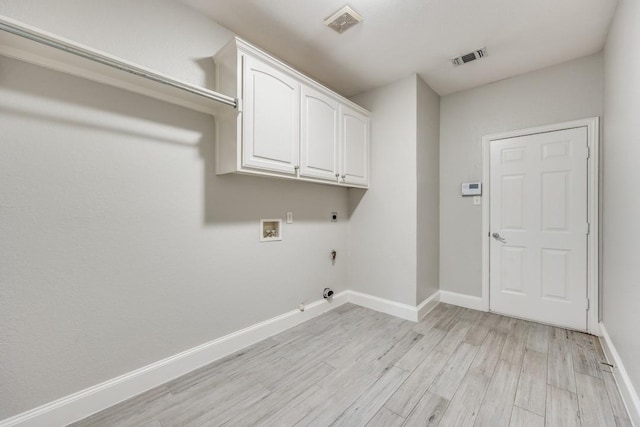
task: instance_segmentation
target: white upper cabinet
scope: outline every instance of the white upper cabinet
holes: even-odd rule
[[[243,139],[242,144],[242,166],[295,175],[298,170],[300,138],[300,83],[288,75],[264,62],[247,55],[244,59],[243,112],[244,117],[242,124]]]
[[[369,145],[370,125],[369,112],[305,76],[273,57],[238,38],[234,39],[215,56],[217,89],[223,93],[233,94],[238,98],[240,113],[235,117],[216,117],[216,174],[238,173],[294,179],[351,187],[367,188],[369,183]]]
[[[343,105],[340,109],[341,143],[341,164],[340,168],[341,172],[340,179],[342,183],[360,186],[367,186],[369,182],[369,151],[370,129],[370,121],[369,117],[347,106]]]
[[[339,151],[339,103],[334,99],[319,91],[309,87],[302,87],[301,126],[302,131],[300,153],[300,176],[320,179],[337,182],[339,175],[338,169]]]

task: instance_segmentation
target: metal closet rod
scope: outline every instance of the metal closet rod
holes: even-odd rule
[[[64,51],[101,64],[135,75],[169,86],[195,94],[203,97],[232,107],[237,109],[237,100],[229,96],[171,79],[153,72],[109,57],[65,42],[33,31],[15,24],[4,21],[0,17],[0,30],[2,30],[38,43]]]

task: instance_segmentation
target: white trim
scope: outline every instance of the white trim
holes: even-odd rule
[[[600,232],[599,225],[600,221],[599,216],[599,179],[600,175],[599,166],[599,145],[600,141],[599,118],[595,117],[588,120],[587,124],[588,140],[588,145],[590,152],[590,156],[588,164],[588,218],[590,225],[590,233],[588,237],[588,273],[588,292],[590,303],[590,310],[588,314],[588,327],[587,331],[595,335],[600,335],[599,308],[599,274]]]
[[[66,425],[82,419],[215,361],[221,358],[322,314],[348,302],[415,322],[422,318],[439,303],[440,293],[436,292],[417,306],[413,306],[353,291],[344,291],[334,295],[331,304],[322,299],[306,305],[304,312],[294,310],[248,327],[107,381],[1,421],[0,427],[18,426],[25,427],[35,427],[57,425]]]
[[[599,327],[601,334],[600,341],[604,350],[608,362],[613,365],[612,372],[619,391],[633,425],[640,426],[640,399],[637,392],[634,388],[620,357],[603,323],[599,323]]]
[[[481,297],[477,297],[453,292],[445,291],[440,290],[440,302],[454,305],[471,309],[476,310],[487,311],[483,309],[483,301]]]
[[[490,289],[490,277],[489,272],[490,260],[489,256],[490,250],[490,241],[489,237],[490,229],[490,172],[489,168],[490,162],[490,153],[489,146],[491,139],[487,136],[482,137],[482,172],[483,176],[482,181],[484,189],[482,208],[482,263],[482,292],[481,296],[482,304],[482,310],[488,312],[490,309],[490,301],[489,297]]]
[[[120,376],[4,420],[0,421],[0,427],[19,426],[41,426],[64,425],[77,421],[187,373],[246,347],[313,318],[347,302],[349,298],[349,291],[334,295],[332,303],[321,300],[307,304],[304,312],[294,310],[248,327]]]
[[[94,386],[4,420],[0,421],[0,427],[18,426],[25,427],[35,427],[57,425],[65,425],[77,421],[215,361],[221,358],[313,318],[346,303],[351,303],[408,320],[417,321],[425,315],[441,302],[476,310],[483,310],[483,298],[446,291],[437,291],[416,307],[358,292],[347,290],[334,295],[332,303],[321,300],[307,304],[304,312],[294,310],[243,329]],[[640,427],[640,402],[617,352],[614,347],[604,326],[600,324],[603,346],[608,359],[615,366],[614,375],[627,409],[633,408],[630,412],[633,422]]]
[[[354,291],[348,291],[348,301],[351,303],[380,312],[392,315],[406,320],[417,321],[418,317],[417,307],[378,297]]]
[[[411,321],[416,322],[420,320],[428,313],[440,303],[440,291],[436,291],[417,306],[414,306],[355,291],[345,291],[348,295],[348,302],[373,310]]]
[[[587,332],[599,335],[599,271],[599,213],[598,209],[599,187],[599,117],[594,117],[585,119],[487,135],[482,137],[482,162],[484,199],[482,213],[482,307],[483,311],[490,311],[489,289],[489,250],[490,240],[489,236],[490,228],[490,173],[489,169],[490,161],[490,142],[495,140],[581,127],[586,127],[590,156],[588,160],[588,215],[590,226],[590,233],[588,237],[587,285],[590,302],[590,308],[587,318]]]
[[[434,308],[440,303],[440,291],[436,291],[417,306],[413,306],[355,291],[345,291],[348,295],[348,302],[376,311],[415,322],[419,321]]]
[[[440,293],[441,292],[437,291],[426,299],[420,304],[416,308],[416,321],[420,321],[423,318],[432,310],[437,306],[440,301]]]

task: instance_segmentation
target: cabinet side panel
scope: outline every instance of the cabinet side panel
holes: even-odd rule
[[[239,160],[237,138],[238,140],[238,124],[242,119],[241,113],[236,117],[226,117],[216,118],[216,174],[223,174],[235,172],[238,170],[238,158]]]
[[[238,53],[234,39],[232,41],[222,48],[214,57],[216,77],[216,90],[224,94],[237,98],[241,97],[238,86],[238,69]]]
[[[238,165],[238,143],[240,135],[238,129],[242,119],[241,113],[236,117],[216,117],[216,174],[222,174],[231,173],[237,171]],[[242,96],[240,89],[241,73],[240,59],[235,41],[236,40],[232,40],[215,55],[214,60],[216,67],[216,90],[241,100]]]

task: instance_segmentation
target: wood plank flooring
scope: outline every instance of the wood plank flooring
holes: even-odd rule
[[[631,426],[608,366],[599,363],[605,360],[597,337],[493,314],[440,304],[417,324],[360,307],[347,304],[280,334],[74,424],[78,426],[151,426],[158,427],[191,426],[466,426]]]

